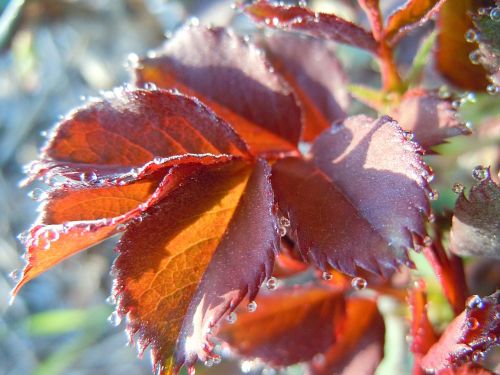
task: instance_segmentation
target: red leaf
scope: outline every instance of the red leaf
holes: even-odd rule
[[[466,284],[463,266],[461,259],[453,254],[448,255],[442,245],[440,237],[434,241],[434,243],[429,247],[425,247],[423,252],[433,269],[442,286],[444,293],[456,315],[458,315],[463,309],[468,292],[467,284]]]
[[[112,186],[96,187],[82,186],[69,188],[65,186],[58,188],[50,193],[47,201],[41,207],[42,211],[37,223],[23,235],[23,241],[26,248],[25,257],[27,261],[21,278],[12,292],[13,297],[29,281],[67,258],[112,236],[124,230],[127,223],[134,219],[141,220],[143,211],[155,204],[195,170],[196,166],[184,165],[179,167],[173,167],[166,176],[152,176],[125,186]]]
[[[265,153],[278,154],[284,152],[296,154],[296,148],[301,132],[301,116],[300,109],[293,94],[285,81],[271,70],[270,66],[258,49],[224,28],[185,27],[178,32],[157,52],[158,57],[142,59],[135,71],[136,83],[140,85],[151,82],[161,87],[178,89],[190,95],[198,97],[221,117],[234,127],[248,144],[253,153]]]
[[[255,20],[253,21],[264,23],[268,26],[283,29],[301,31],[309,35],[347,44],[376,53],[378,45],[371,33],[356,25],[332,14],[318,13],[314,12],[307,7],[283,5],[279,3],[271,3],[265,0],[256,1],[252,4],[244,7],[244,11]]]
[[[341,293],[326,289],[315,287],[302,287],[295,289],[282,289],[266,295],[260,295],[256,302],[258,307],[254,312],[239,312],[237,321],[233,324],[223,326],[218,336],[234,348],[240,356],[252,358],[258,358],[272,366],[285,366],[312,359],[315,354],[323,352],[335,341],[335,327],[342,319],[344,312],[344,299]]]
[[[422,359],[421,366],[427,371],[439,371],[446,368],[456,367],[460,367],[464,362],[481,360],[485,352],[493,346],[498,344],[498,337],[500,334],[500,290],[492,295],[484,298],[477,296],[472,296],[468,299],[466,309],[450,323],[438,342],[432,346],[428,352]]]
[[[225,156],[248,156],[246,146],[232,128],[196,99],[163,90],[123,90],[115,91],[102,100],[94,101],[68,115],[56,128],[53,136],[43,150],[40,161],[36,162],[30,172],[33,178],[44,176],[63,176],[93,184],[103,179],[135,180],[141,172],[154,170],[176,164],[197,162],[206,155],[211,163],[214,155]]]
[[[407,0],[405,3],[390,14],[387,20],[387,24],[385,30],[385,39],[392,44],[397,43],[401,38],[403,36],[415,28],[421,26],[439,12],[440,8],[445,4],[446,0]]]
[[[321,40],[291,33],[274,33],[270,36],[266,37],[263,43],[268,56],[275,67],[294,89],[302,105],[304,113],[304,129],[302,139],[310,142],[333,122],[344,119],[346,115],[344,111],[348,106],[350,101],[347,89],[347,78],[330,45]]]
[[[311,363],[309,367],[309,373],[315,375],[325,375],[329,374],[350,375],[373,374],[378,366],[383,357],[384,349],[385,325],[382,317],[377,309],[377,305],[375,301],[359,298],[351,298],[347,300],[346,318],[342,325],[340,332],[338,332],[336,342],[322,357],[318,358]]]
[[[458,368],[454,369],[447,368],[438,372],[438,375],[496,375],[490,371],[475,363],[468,363]]]
[[[450,82],[461,88],[469,90],[484,91],[489,82],[486,78],[487,72],[481,65],[473,65],[468,55],[476,48],[473,43],[468,43],[465,39],[465,33],[473,27],[472,21],[469,12],[473,11],[478,2],[474,0],[450,0],[445,2],[440,11],[437,21],[438,35],[437,41],[436,56],[435,54],[437,68]]]
[[[411,342],[410,349],[415,358],[413,373],[414,375],[422,373],[420,363],[422,358],[427,352],[432,345],[436,342],[438,338],[431,323],[429,322],[427,307],[427,295],[425,291],[425,284],[423,280],[420,280],[415,283],[415,287],[409,290],[408,303],[411,310],[411,323],[410,332],[412,340]]]
[[[274,256],[278,246],[277,223],[272,210],[273,196],[269,180],[269,165],[260,160],[254,168],[239,162],[233,162],[221,167],[205,167],[180,188],[174,191],[149,212],[141,223],[133,224],[126,232],[117,248],[119,255],[114,266],[116,277],[114,290],[118,303],[117,311],[120,316],[127,316],[127,329],[132,341],[137,334],[137,344],[141,353],[147,346],[151,346],[155,367],[163,367],[162,373],[169,374],[179,369],[182,365],[193,366],[197,359],[206,360],[210,355],[209,331],[225,313],[232,311],[248,293],[249,300],[254,299],[263,280],[271,274]],[[252,241],[248,241],[248,234],[252,234]]]
[[[489,175],[489,169],[477,168],[474,173],[485,175],[477,177],[481,178],[485,177],[478,185],[473,186],[467,199],[464,193],[461,193],[456,203],[450,236],[450,248],[455,253],[461,255],[487,256],[489,257],[500,258],[500,222],[498,219],[500,216],[500,186],[493,181]]]
[[[295,238],[303,258],[312,261],[325,271],[327,263],[341,271],[352,275],[356,273],[355,266],[387,276],[398,263],[409,263],[406,249],[413,247],[412,234],[421,237],[425,235],[423,213],[429,214],[429,205],[427,195],[429,172],[418,154],[419,149],[414,143],[405,139],[402,131],[397,124],[387,117],[374,120],[362,115],[347,119],[343,124],[337,124],[321,135],[313,146],[311,161],[290,158],[278,161],[273,167],[273,186],[280,210],[291,220],[291,235]]]
[[[423,147],[427,149],[432,146],[442,143],[447,138],[459,135],[467,135],[472,134],[470,130],[458,117],[457,111],[452,105],[452,99],[448,99],[440,98],[437,93],[420,89],[415,89],[407,92],[398,106],[393,110],[392,115],[401,125],[404,130],[413,132],[416,141]]]

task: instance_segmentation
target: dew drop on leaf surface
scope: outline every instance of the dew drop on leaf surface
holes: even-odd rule
[[[358,277],[354,277],[351,281],[351,285],[354,289],[359,290],[361,290],[366,288],[368,283],[367,282],[364,278]]]

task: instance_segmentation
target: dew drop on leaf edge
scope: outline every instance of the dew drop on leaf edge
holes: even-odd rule
[[[364,278],[358,277],[354,277],[351,281],[351,285],[354,289],[359,290],[361,290],[366,288],[368,284],[366,280]]]

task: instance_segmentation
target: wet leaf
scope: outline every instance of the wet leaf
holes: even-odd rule
[[[323,352],[335,341],[334,333],[344,314],[344,297],[340,292],[328,289],[316,287],[301,287],[303,288],[277,290],[265,295],[260,295],[257,299],[257,309],[253,312],[239,311],[237,321],[232,325],[227,324],[223,326],[218,336],[228,343],[240,356],[251,358],[258,358],[273,366],[285,366],[312,359],[315,354]]]
[[[473,27],[470,12],[476,8],[478,1],[474,0],[461,0],[459,1],[446,1],[440,10],[437,20],[437,26],[438,32],[436,53],[435,57],[436,61],[436,67],[445,78],[455,85],[463,89],[478,91],[484,91],[488,83],[485,69],[480,65],[476,65],[472,64],[469,55],[477,47],[465,40],[465,33]]]
[[[219,118],[209,109],[196,99],[164,90],[135,90],[119,89],[108,95],[70,113],[56,128],[52,137],[43,150],[39,161],[35,162],[30,171],[32,178],[62,176],[85,183],[94,184],[111,180],[135,180],[141,172],[163,168],[177,164],[197,162],[208,154],[210,160],[213,155],[225,156],[229,155],[240,156],[248,155],[246,145],[228,124]]]
[[[444,142],[446,138],[461,135],[467,135],[471,134],[471,130],[459,119],[457,111],[452,104],[453,98],[440,98],[438,93],[421,89],[414,89],[406,93],[396,108],[394,108],[391,114],[400,124],[404,130],[412,132],[417,143],[427,149],[430,147]]]
[[[474,363],[468,363],[458,368],[452,368],[454,369],[449,368],[439,371],[439,375],[494,375],[496,374],[478,364]]]
[[[484,256],[500,258],[500,239],[498,235],[500,232],[500,223],[498,219],[500,216],[500,187],[493,181],[489,175],[489,169],[482,169],[477,169],[488,176],[472,188],[468,198],[462,192],[456,203],[452,224],[450,243],[451,250],[457,254],[462,255]]]
[[[309,366],[309,374],[314,375],[340,374],[345,375],[373,374],[378,366],[383,357],[385,329],[384,321],[381,315],[378,311],[376,302],[371,300],[360,298],[351,298],[347,300],[346,309],[346,317],[337,335],[336,343],[321,356],[316,357]]]
[[[331,46],[323,41],[301,35],[289,33],[274,33],[263,40],[264,47],[274,67],[288,82],[292,86],[300,101],[304,112],[304,129],[302,139],[310,142],[333,122],[344,119],[346,115],[345,111],[350,102],[346,86],[347,78],[343,69],[336,57],[335,52]]]
[[[490,296],[482,298],[476,295],[469,297],[464,311],[450,323],[437,343],[432,346],[428,352],[422,359],[421,365],[425,371],[439,371],[443,369],[460,367],[465,362],[480,360],[486,351],[498,343],[498,338],[500,334],[500,292],[498,291]]]
[[[411,30],[422,25],[439,12],[439,10],[447,0],[407,0],[405,3],[390,14],[387,20],[387,24],[385,30],[385,39],[395,44],[401,37]]]
[[[418,237],[425,235],[423,214],[429,214],[427,179],[430,173],[421,159],[418,146],[404,138],[403,130],[387,116],[374,120],[365,116],[355,116],[335,125],[319,137],[313,146],[311,160],[288,158],[277,162],[273,167],[272,181],[279,208],[291,223],[291,232],[303,257],[325,271],[328,264],[341,271],[353,275],[359,267],[387,277],[398,264],[409,264],[407,249],[413,247],[412,234]]]
[[[306,7],[285,5],[261,0],[245,7],[244,10],[254,21],[259,22],[271,27],[283,29],[300,31],[313,36],[331,40],[342,43],[351,45],[375,53],[378,46],[371,33],[356,25],[332,14],[321,13],[317,13]]]
[[[114,293],[118,302],[118,316],[127,317],[127,331],[131,339],[136,341],[140,352],[150,345],[155,366],[163,369],[162,373],[168,374],[184,365],[191,368],[199,357],[203,362],[210,356],[211,346],[209,341],[210,331],[223,315],[232,311],[246,295],[253,301],[263,280],[271,275],[274,255],[278,247],[277,222],[272,210],[273,197],[269,180],[269,168],[266,162],[260,161],[253,167],[236,161],[223,166],[205,167],[180,188],[175,190],[154,208],[150,210],[142,222],[132,224],[121,240],[117,248],[119,255],[114,265],[115,280]],[[250,234],[253,241],[247,241]]]
[[[237,131],[247,143],[253,153],[276,154],[283,152],[296,153],[295,147],[299,139],[302,127],[300,109],[290,88],[282,78],[271,70],[271,67],[258,48],[239,37],[231,31],[221,28],[193,27],[181,28],[157,53],[156,57],[142,59],[135,71],[135,80],[138,85],[153,83],[160,87],[178,89],[187,94],[198,97]]]
[[[179,167],[173,167],[165,177],[154,176],[120,187],[113,186],[97,187],[82,186],[78,188],[72,188],[62,187],[51,192],[47,201],[42,205],[40,217],[35,225],[23,235],[22,241],[26,248],[25,256],[27,263],[20,278],[12,293],[14,297],[26,283],[57,264],[80,251],[97,244],[114,235],[124,231],[131,220],[141,220],[143,212],[158,202],[188,176],[196,170],[196,166],[184,165]]]
[[[475,33],[479,49],[481,55],[480,62],[490,74],[489,78],[493,85],[492,87],[496,87],[500,86],[500,24],[499,20],[500,16],[500,5],[497,1],[497,7],[484,8],[485,11],[480,12],[473,16],[473,23],[478,32]]]

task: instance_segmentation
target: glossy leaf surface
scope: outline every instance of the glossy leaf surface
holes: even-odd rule
[[[313,361],[309,368],[309,374],[316,375],[338,374],[343,375],[373,374],[378,366],[383,357],[385,329],[384,321],[381,315],[377,309],[377,305],[375,301],[361,298],[351,298],[347,300],[346,309],[346,317],[337,335],[337,339],[330,349],[324,353],[320,360]]]
[[[306,7],[285,5],[266,1],[257,1],[252,4],[244,7],[244,10],[254,21],[263,23],[270,27],[300,31],[310,35],[336,41],[370,51],[375,53],[377,49],[377,43],[371,33],[356,25],[332,14],[321,13],[317,13]]]
[[[344,119],[346,115],[345,111],[350,103],[347,87],[347,78],[341,65],[337,58],[332,46],[320,40],[292,33],[274,33],[264,39],[262,43],[274,67],[287,81],[294,90],[301,102],[304,115],[304,129],[302,139],[306,141],[311,141],[325,129],[329,127],[332,122]]]
[[[209,331],[224,314],[234,309],[247,294],[249,299],[254,299],[263,280],[271,275],[274,255],[278,247],[277,222],[272,210],[273,196],[269,181],[269,167],[262,161],[253,167],[237,162],[202,170],[151,210],[141,223],[133,224],[126,232],[117,248],[119,255],[114,266],[116,277],[114,292],[118,302],[118,315],[128,318],[127,331],[141,351],[151,345],[154,367],[164,368],[162,373],[168,374],[184,365],[191,367],[198,358],[205,361],[210,352]],[[247,237],[251,233],[253,241],[249,242]]]
[[[459,367],[465,362],[470,361],[478,356],[482,356],[486,351],[496,344],[500,333],[500,292],[497,292],[490,296],[482,298],[478,296],[472,296],[468,299],[465,310],[449,324],[437,343],[432,346],[428,352],[422,359],[422,367],[427,371],[438,371],[443,369]]]
[[[436,67],[445,78],[455,85],[463,89],[479,91],[484,91],[488,83],[485,69],[480,65],[474,65],[471,61],[469,55],[475,50],[476,46],[472,43],[468,43],[465,39],[465,33],[474,26],[469,13],[475,11],[476,0],[460,0],[458,1],[446,1],[441,8],[437,20],[438,33],[436,53],[435,57],[436,61]]]
[[[156,57],[142,59],[135,71],[135,80],[138,85],[153,83],[160,87],[178,89],[184,93],[198,97],[237,131],[248,144],[253,153],[267,153],[294,152],[301,133],[302,126],[300,109],[290,88],[280,76],[272,71],[268,62],[257,48],[227,29],[198,27],[181,28],[157,53]]]
[[[463,192],[457,200],[452,223],[450,249],[457,254],[462,255],[489,256],[488,257],[500,258],[500,240],[499,236],[500,230],[500,188],[489,176],[471,189],[468,199]],[[489,174],[488,169],[477,169],[483,173]]]
[[[71,179],[94,184],[100,181],[119,178],[124,179],[123,175],[128,173],[133,181],[139,172],[134,170],[156,162],[163,167],[184,163],[194,162],[206,155],[227,155],[242,156],[247,155],[246,145],[228,124],[219,118],[197,99],[163,90],[132,90],[118,89],[104,98],[93,101],[87,105],[72,112],[57,126],[52,137],[43,150],[39,161],[34,164],[31,171],[32,177],[64,176]]]
[[[423,213],[428,213],[427,182],[428,172],[418,153],[418,146],[404,138],[401,128],[387,116],[374,120],[365,116],[356,116],[334,126],[319,137],[313,146],[310,161],[291,158],[278,161],[273,167],[272,180],[279,208],[291,221],[291,236],[296,238],[299,250],[303,257],[325,270],[328,264],[341,271],[352,275],[356,273],[356,266],[386,276],[400,263],[408,263],[407,249],[413,247],[412,232],[421,237],[425,234]]]
[[[400,124],[404,130],[412,132],[416,141],[423,147],[427,149],[430,147],[444,142],[446,138],[461,135],[467,135],[471,134],[470,129],[459,119],[457,111],[452,105],[452,99],[446,99],[440,98],[436,92],[427,91],[420,89],[416,89],[407,92],[402,99],[398,106],[393,110],[392,115]]]
[[[285,366],[304,361],[310,361],[315,354],[323,352],[336,340],[334,334],[338,324],[341,324],[344,312],[344,298],[342,294],[336,291],[315,287],[303,287],[295,289],[281,289],[258,297],[256,311],[252,312],[239,311],[237,321],[233,324],[223,326],[218,335],[243,357],[258,358],[273,366]]]

